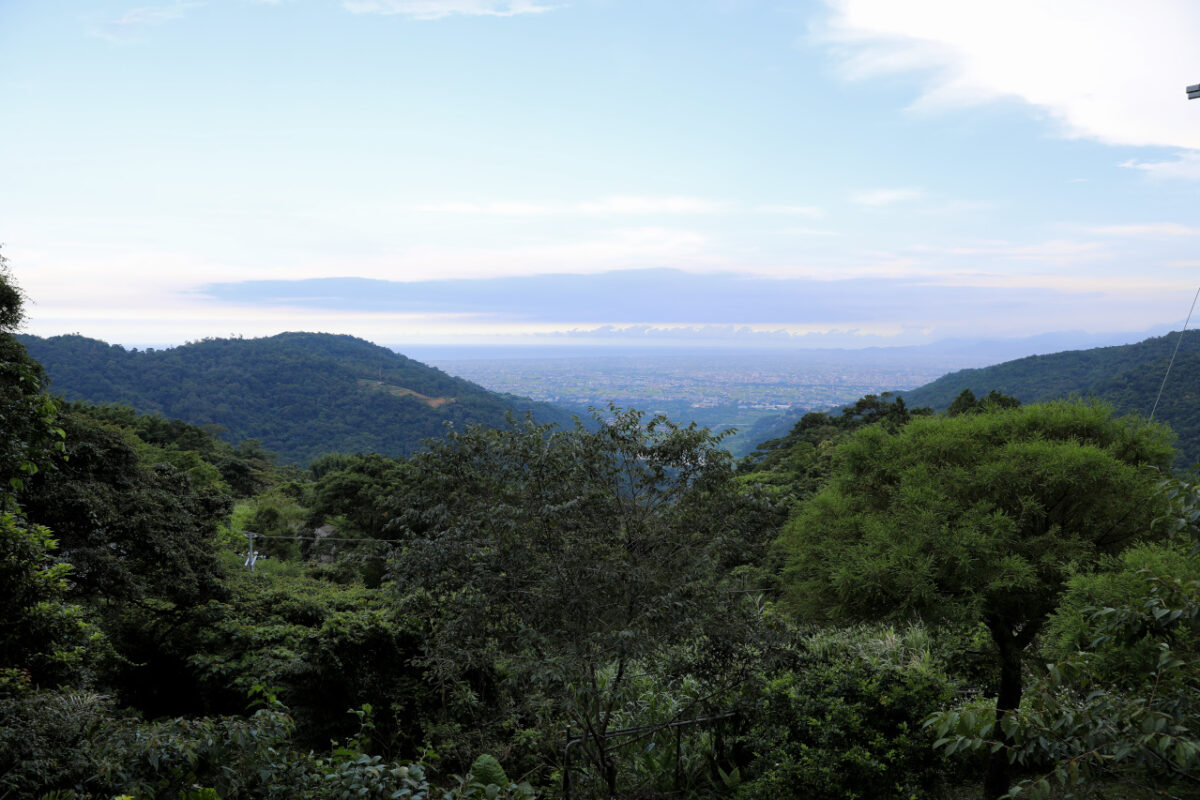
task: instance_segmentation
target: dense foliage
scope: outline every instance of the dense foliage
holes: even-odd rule
[[[794,502],[809,497],[825,485],[832,471],[834,449],[855,431],[867,426],[879,426],[893,431],[908,423],[913,417],[930,415],[932,410],[925,408],[910,409],[900,397],[884,392],[881,396],[868,395],[845,407],[836,415],[823,412],[807,412],[786,435],[763,442],[737,466],[745,483],[767,486],[773,492]]]
[[[69,679],[80,670],[86,657],[91,630],[84,620],[82,608],[68,602],[70,565],[55,559],[56,543],[44,526],[32,525],[5,511],[0,511],[0,608],[6,613],[0,628],[0,695],[34,685],[51,685]]]
[[[62,451],[62,431],[56,426],[57,404],[45,391],[45,375],[42,366],[31,358],[12,332],[23,318],[23,296],[8,276],[5,257],[0,253],[0,510],[12,510],[14,493],[22,490],[25,478],[36,473],[55,451]]]
[[[463,703],[483,690],[509,694],[516,716],[532,726],[540,714],[562,719],[587,737],[580,747],[613,794],[619,781],[605,736],[642,675],[661,683],[695,681],[694,699],[676,712],[692,717],[719,710],[751,677],[762,609],[735,579],[740,567],[757,563],[771,531],[772,509],[766,501],[736,486],[728,456],[706,429],[676,427],[665,419],[614,410],[594,432],[580,425],[565,431],[524,423],[502,430],[474,428],[413,459],[412,488],[397,524],[405,539],[392,568],[402,606],[424,616],[429,627],[423,659],[448,702]],[[486,716],[473,724],[478,732],[487,729]]]
[[[780,538],[787,557],[784,579],[791,606],[805,619],[876,619],[897,614],[956,625],[984,624],[992,640],[999,683],[996,705],[998,715],[1018,708],[1022,696],[1023,651],[1034,641],[1074,571],[1122,548],[1148,530],[1156,512],[1156,474],[1146,468],[1164,467],[1172,454],[1162,429],[1114,419],[1105,407],[1059,403],[915,420],[893,433],[879,426],[861,429],[842,446],[833,482],[799,511]],[[1006,760],[993,757],[987,795],[997,797],[1007,789]]]
[[[1148,417],[1154,409],[1154,419],[1169,424],[1178,436],[1178,467],[1186,468],[1200,463],[1200,397],[1195,388],[1200,380],[1200,331],[1187,331],[1181,341],[1178,332],[1152,338],[1135,344],[1032,356],[988,367],[956,371],[903,395],[908,402],[946,410],[965,388],[981,396],[995,389],[1028,404],[1075,397],[1090,398],[1109,404],[1119,414],[1133,413]],[[1168,376],[1167,367],[1178,344],[1178,354]],[[1161,388],[1164,392],[1156,410],[1155,402]]]
[[[1172,481],[1165,492],[1173,507],[1158,523],[1163,540],[1143,543],[1105,561],[1097,572],[1077,574],[1068,584],[1062,604],[1050,620],[1047,655],[1057,658],[1031,687],[1023,707],[1001,718],[999,729],[979,724],[981,710],[971,706],[940,712],[926,723],[940,735],[938,745],[948,750],[994,750],[1033,774],[1012,787],[1010,797],[1087,797],[1111,787],[1114,796],[1200,797],[1200,572],[1200,487]]]
[[[957,688],[926,631],[919,627],[900,630],[879,625],[816,632],[798,640],[795,663],[773,675],[759,696],[746,742],[758,757],[759,768],[740,789],[739,797],[809,800],[834,800],[838,798],[903,798],[931,796],[954,773],[952,762],[931,753],[932,735],[921,724],[927,716],[952,702]]]

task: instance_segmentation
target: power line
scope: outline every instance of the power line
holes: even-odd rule
[[[1156,398],[1149,416],[1149,420],[1152,421],[1156,410],[1162,395],[1170,372],[1183,339],[1184,334],[1187,328],[1196,305],[1197,299],[1200,299],[1200,288],[1198,288],[1193,300],[1183,327],[1180,332],[1178,339],[1165,373]]]
[[[1164,389],[1168,377],[1183,339],[1184,335],[1200,294],[1200,288],[1198,288],[1181,331],[1171,358],[1149,417],[1149,421],[1152,421]],[[1188,99],[1200,99],[1200,84],[1186,86],[1186,90]]]
[[[309,535],[297,535],[261,534],[245,530],[244,534],[248,540],[248,550],[244,555],[244,564],[251,572],[255,572],[255,565],[258,560],[268,558],[266,554],[256,551],[254,545],[255,539],[265,539],[284,540],[298,542],[303,541],[315,544],[326,541],[359,543],[370,542],[396,544],[395,540],[367,537],[356,538]]]
[[[255,533],[253,534],[256,539],[274,539],[296,541],[311,541],[315,543],[326,541],[351,542],[384,542],[393,544],[397,543],[397,539],[390,539],[366,537],[342,537],[307,535],[272,535]]]

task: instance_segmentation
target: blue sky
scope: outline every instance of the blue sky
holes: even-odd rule
[[[31,299],[27,331],[44,335],[74,331],[133,346],[304,329],[350,333],[390,344],[551,341],[560,333],[663,327],[793,333],[802,344],[908,344],[960,336],[1010,336],[1064,330],[1135,330],[1181,322],[1200,275],[1200,101],[1185,100],[1184,85],[1200,82],[1200,5],[1185,0],[1150,2],[855,0],[786,3],[733,0],[214,0],[190,2],[8,1],[0,8],[0,239],[14,275]]]

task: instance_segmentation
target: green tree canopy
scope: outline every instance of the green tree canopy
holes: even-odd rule
[[[956,398],[945,411],[948,416],[956,416],[968,413],[980,413],[997,408],[1015,408],[1021,405],[1020,400],[993,389],[983,399],[978,399],[970,388],[965,388]]]
[[[758,615],[747,594],[726,583],[730,571],[759,557],[773,518],[768,504],[738,488],[728,456],[707,429],[677,427],[663,418],[644,419],[640,412],[613,410],[597,430],[552,428],[524,422],[503,430],[472,428],[414,458],[408,510],[395,523],[409,540],[392,567],[405,607],[429,621],[426,663],[437,678],[453,682],[472,672],[499,670],[527,703],[538,696],[557,720],[562,716],[590,738],[584,748],[611,788],[614,779],[604,737],[633,681],[648,670],[705,675],[712,685],[736,681],[747,665],[745,643]]]
[[[56,427],[57,404],[44,390],[45,377],[41,366],[28,355],[23,345],[14,337],[13,332],[23,319],[23,295],[9,275],[5,257],[0,253],[0,510],[15,508],[15,493],[21,490],[27,477],[36,473],[61,446],[62,430]]]
[[[1156,527],[1170,538],[1139,544],[1105,560],[1100,569],[1071,578],[1060,605],[1048,624],[1044,652],[1059,659],[1030,687],[1019,714],[1006,719],[1005,740],[978,725],[980,709],[967,706],[937,713],[930,724],[949,747],[972,749],[1002,747],[1012,761],[1029,767],[1034,774],[1021,782],[1011,795],[1038,799],[1062,796],[1091,796],[1090,790],[1102,790],[1109,796],[1158,796],[1171,798],[1200,797],[1200,601],[1200,486],[1172,480],[1163,487],[1174,508]]]
[[[8,273],[6,259],[0,253],[0,695],[30,685],[51,683],[68,678],[68,673],[82,658],[87,629],[76,606],[65,603],[70,567],[53,557],[57,544],[46,528],[28,523],[17,500],[28,479],[50,463],[55,451],[61,448],[62,431],[57,426],[58,404],[43,391],[43,372],[12,334],[23,318],[23,295]]]
[[[984,623],[995,643],[999,683],[997,715],[1018,707],[1021,695],[1021,655],[1055,607],[1068,577],[1149,531],[1151,521],[1163,505],[1154,489],[1172,454],[1165,429],[1130,419],[1115,420],[1107,407],[1075,403],[1055,403],[944,418],[916,419],[897,431],[870,426],[841,445],[831,485],[801,507],[779,541],[787,559],[784,580],[789,605],[806,619],[870,619],[917,616],[929,622]],[[989,797],[1008,790],[1003,764],[994,759],[988,778]]]
[[[316,477],[311,508],[314,522],[329,517],[341,516],[352,525],[356,533],[377,538],[386,536],[385,529],[394,515],[394,507],[390,499],[396,486],[405,483],[406,462],[373,453],[367,454],[326,456],[316,461],[310,468]]]
[[[218,572],[212,546],[218,524],[230,513],[230,498],[215,489],[196,489],[186,475],[168,464],[145,465],[125,432],[77,412],[67,412],[59,419],[66,433],[66,457],[52,469],[44,469],[30,481],[20,500],[31,521],[50,527],[58,539],[64,557],[76,566],[71,578],[77,595],[139,601],[151,596],[180,605],[190,604],[218,592]]]
[[[75,672],[83,661],[89,636],[94,632],[84,620],[81,608],[66,602],[71,565],[54,560],[55,542],[45,527],[29,524],[0,509],[0,696],[27,686],[43,686],[71,682],[79,677]]]
[[[822,412],[807,412],[786,436],[764,442],[738,464],[738,472],[745,483],[765,486],[783,500],[792,501],[804,499],[816,493],[829,479],[833,465],[832,454],[837,445],[854,431],[873,424],[893,431],[917,416],[926,416],[932,413],[928,408],[909,409],[902,398],[885,392],[878,396],[869,393],[851,405],[843,407],[839,415]]]

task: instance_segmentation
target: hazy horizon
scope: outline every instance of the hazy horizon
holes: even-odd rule
[[[452,370],[456,363],[492,361],[529,362],[664,359],[670,361],[700,360],[721,361],[770,359],[777,365],[791,364],[799,368],[841,364],[854,368],[876,366],[945,372],[987,366],[1034,355],[1130,344],[1172,333],[1166,325],[1147,330],[1106,333],[1063,331],[1024,337],[946,339],[920,344],[861,344],[847,346],[803,344],[805,337],[735,330],[690,330],[691,336],[679,336],[677,330],[643,329],[639,338],[633,340],[623,331],[590,332],[581,336],[530,337],[518,341],[418,344],[381,339],[368,341],[415,360]],[[100,340],[134,350],[160,350],[189,345],[203,339],[191,339],[181,342],[127,342]],[[318,331],[284,331],[279,333],[330,333]],[[67,333],[96,339],[79,330]],[[239,338],[269,338],[278,334]]]

